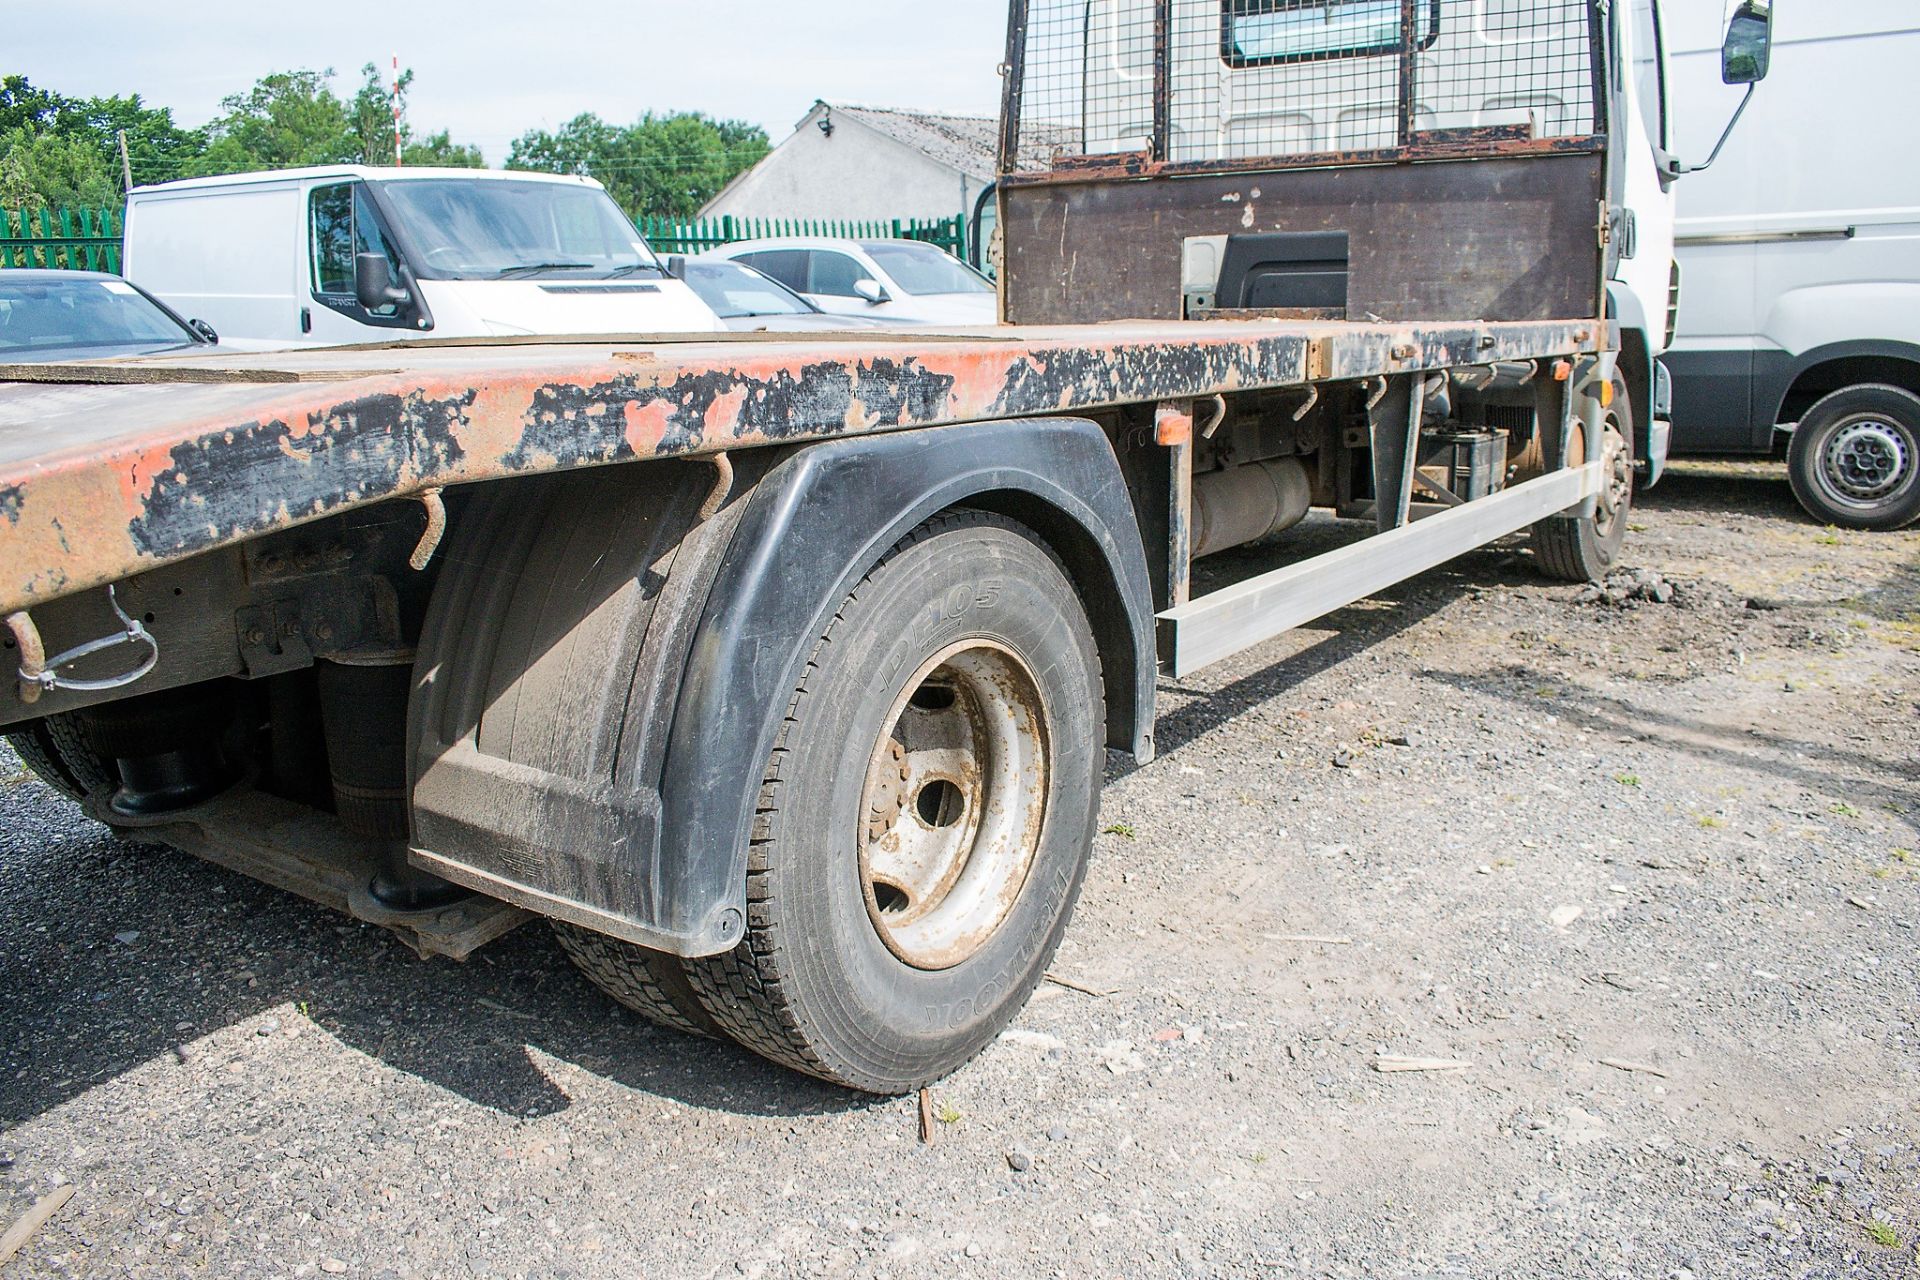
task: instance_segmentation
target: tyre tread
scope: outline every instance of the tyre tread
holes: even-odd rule
[[[773,907],[773,865],[781,837],[783,769],[789,757],[791,739],[806,718],[811,685],[822,665],[822,657],[846,624],[846,617],[901,555],[917,545],[960,528],[996,527],[1017,533],[1050,558],[1072,580],[1056,555],[1035,535],[1015,520],[963,507],[934,516],[898,541],[849,593],[820,635],[788,704],[762,783],[748,855],[746,936],[732,952],[687,964],[688,978],[712,1019],[740,1044],[778,1064],[834,1084],[861,1088],[819,1052],[813,1035],[786,989],[790,970],[787,959],[793,945]],[[1099,674],[1097,650],[1092,658],[1096,679]]]

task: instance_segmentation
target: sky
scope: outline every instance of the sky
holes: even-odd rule
[[[816,99],[995,116],[1005,40],[1006,0],[599,0],[336,0],[324,5],[291,5],[282,0],[192,0],[186,5],[90,0],[80,37],[69,22],[10,22],[0,41],[0,74],[25,74],[34,85],[74,97],[139,93],[149,105],[171,107],[178,123],[196,127],[219,113],[219,101],[272,70],[335,69],[335,93],[351,97],[367,61],[388,67],[395,53],[414,73],[408,117],[416,135],[447,129],[456,141],[480,145],[491,164],[501,164],[513,139],[529,129],[555,127],[585,111],[622,124],[647,112],[696,111],[761,124],[775,143],[786,137]]]

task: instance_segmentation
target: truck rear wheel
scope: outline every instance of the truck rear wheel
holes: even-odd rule
[[[1892,386],[1864,385],[1841,390],[1816,403],[1793,432],[1789,455],[1789,473],[1795,497],[1814,518],[1842,528],[1871,531],[1895,531],[1920,518],[1920,397]]]
[[[117,782],[110,763],[102,760],[90,745],[84,733],[70,717],[56,715],[6,733],[6,737],[24,763],[48,785],[71,800],[82,802],[92,793],[113,788]]]
[[[712,1019],[738,1042],[784,1065],[839,1085],[884,1095],[911,1091],[960,1067],[999,1034],[1038,984],[1065,930],[1084,875],[1098,807],[1104,716],[1099,661],[1089,623],[1064,569],[1031,531],[998,515],[962,510],[934,518],[898,543],[846,599],[814,648],[767,766],[749,853],[748,936],[728,955],[686,963],[686,973]]]
[[[560,946],[577,968],[600,989],[654,1024],[688,1034],[725,1039],[725,1034],[715,1023],[688,982],[682,960],[564,922],[550,922]]]
[[[1538,567],[1548,576],[1564,582],[1596,582],[1605,578],[1618,562],[1625,540],[1633,501],[1634,465],[1632,442],[1634,438],[1633,405],[1624,381],[1615,377],[1613,403],[1605,413],[1601,454],[1603,466],[1602,488],[1593,516],[1554,516],[1533,526],[1532,543]],[[1586,456],[1586,443],[1577,429],[1568,454],[1577,460]]]

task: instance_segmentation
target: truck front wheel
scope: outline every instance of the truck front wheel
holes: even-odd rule
[[[1840,390],[1817,403],[1794,430],[1789,453],[1789,473],[1795,497],[1816,519],[1843,528],[1872,531],[1895,531],[1920,518],[1920,397],[1892,386],[1864,385]]]
[[[992,513],[956,510],[933,519],[899,542],[847,597],[814,647],[767,765],[749,852],[749,933],[734,952],[684,965],[712,1021],[738,1042],[777,1062],[836,1084],[884,1095],[911,1091],[960,1067],[995,1038],[1029,997],[1059,944],[1080,889],[1094,830],[1102,768],[1103,691],[1097,650],[1085,612],[1063,567],[1028,528]]]
[[[1533,527],[1532,540],[1537,565],[1550,577],[1564,582],[1596,582],[1604,579],[1617,563],[1626,538],[1634,493],[1634,409],[1624,380],[1615,377],[1613,403],[1605,413],[1600,453],[1603,470],[1601,489],[1593,516],[1556,516],[1541,522]],[[1569,456],[1577,460],[1586,458],[1585,440],[1577,432],[1569,447]]]

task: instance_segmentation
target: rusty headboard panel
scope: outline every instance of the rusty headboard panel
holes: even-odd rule
[[[1592,153],[1482,158],[1387,165],[1151,178],[1097,178],[1010,185],[1002,193],[1006,320],[1016,324],[1082,323],[1123,319],[1178,319],[1182,315],[1181,256],[1187,237],[1261,232],[1346,231],[1351,241],[1349,317],[1402,321],[1584,319],[1603,315],[1601,222],[1606,158]]]

